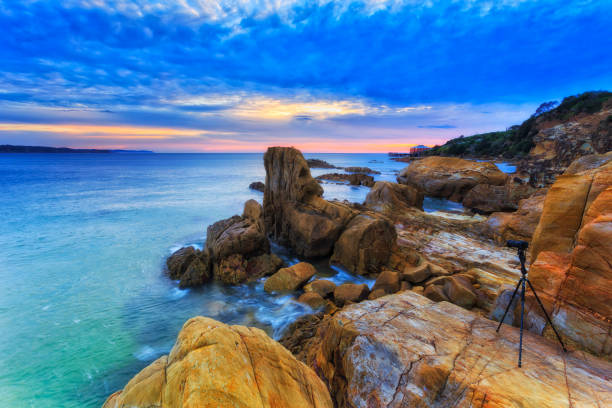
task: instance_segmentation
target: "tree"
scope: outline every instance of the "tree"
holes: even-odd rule
[[[545,102],[540,105],[536,110],[533,116],[536,117],[555,108],[555,107],[559,105],[558,101],[548,101],[550,102]]]

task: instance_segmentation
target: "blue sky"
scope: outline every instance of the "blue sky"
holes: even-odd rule
[[[514,0],[394,1],[372,0],[349,2],[318,0],[304,1],[110,0],[20,1],[0,0],[0,143],[85,147],[145,148],[161,151],[263,151],[267,145],[293,145],[308,151],[377,151],[406,150],[408,145],[440,143],[455,136],[502,129],[526,119],[540,103],[589,90],[612,89],[612,1],[530,1]]]

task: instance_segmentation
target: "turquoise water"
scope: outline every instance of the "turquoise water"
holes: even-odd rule
[[[263,194],[247,188],[252,181],[265,181],[262,154],[0,154],[0,361],[0,407],[99,407],[109,394],[123,387],[132,376],[159,356],[169,351],[183,323],[194,315],[206,315],[228,323],[258,326],[277,339],[286,326],[297,317],[312,311],[290,296],[274,296],[264,293],[261,282],[234,287],[211,284],[199,289],[181,290],[163,274],[164,258],[183,245],[202,245],[207,224],[242,212],[243,203],[250,198],[261,201]],[[406,164],[391,161],[383,154],[312,154],[305,156],[320,158],[340,166],[368,166],[381,172],[376,180],[395,180],[396,174]],[[325,183],[325,198],[363,202],[369,188]],[[321,261],[316,264],[320,274],[337,282],[358,281],[372,285],[372,281],[354,277]],[[427,199],[425,209],[459,209],[456,203]],[[282,247],[274,249],[290,264],[300,261]],[[313,169],[314,176],[330,171],[326,169]]]
[[[185,320],[194,315],[205,315],[230,323],[258,326],[277,338],[289,322],[310,310],[289,296],[270,296],[263,292],[261,282],[232,288],[215,285],[184,291],[162,274],[165,258],[174,250],[186,244],[202,245],[207,225],[240,212],[245,201],[252,198],[261,201],[263,194],[247,189],[250,182],[265,179],[262,154],[121,154],[99,155],[57,154],[0,154],[0,329],[0,407],[99,407],[109,394],[122,387],[137,372],[160,355],[168,352]],[[350,155],[319,154],[306,156],[321,158],[340,166],[357,165],[372,167],[383,172],[376,178],[392,180],[404,164],[390,161],[385,155]],[[368,188],[325,183],[325,197],[363,202]],[[355,279],[346,273],[319,263],[320,274],[341,282]],[[288,262],[297,262],[296,258],[277,247]],[[328,171],[315,169],[314,176]]]

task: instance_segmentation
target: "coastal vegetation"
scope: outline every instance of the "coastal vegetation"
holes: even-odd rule
[[[535,147],[534,137],[541,128],[542,123],[562,123],[570,121],[577,116],[581,114],[589,115],[601,111],[604,104],[612,98],[612,92],[604,91],[593,91],[566,97],[556,108],[548,109],[552,106],[551,102],[543,103],[532,116],[519,125],[512,126],[503,131],[491,132],[469,136],[462,136],[450,140],[443,145],[434,147],[426,152],[426,155],[435,156],[496,157],[507,159],[519,159],[524,157]],[[604,119],[608,125],[612,119],[608,116]]]

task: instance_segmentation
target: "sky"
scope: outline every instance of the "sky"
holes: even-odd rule
[[[390,0],[331,1],[327,0],[61,0],[0,0],[0,144],[7,144],[154,150],[158,152],[260,152],[273,145],[294,146],[308,152],[374,152],[405,151],[414,144],[435,145],[457,136],[504,129],[528,118],[541,103],[590,90],[612,90],[612,1],[443,0],[439,1]]]

